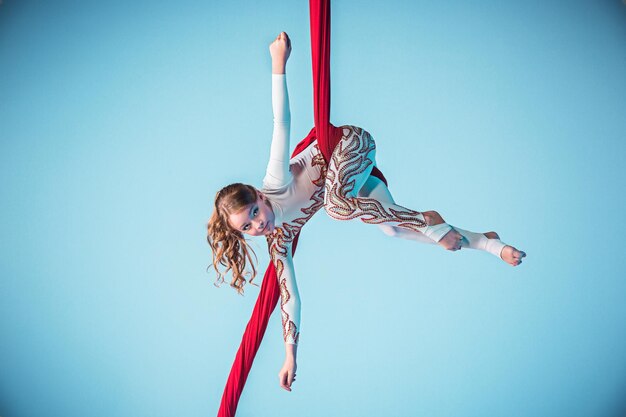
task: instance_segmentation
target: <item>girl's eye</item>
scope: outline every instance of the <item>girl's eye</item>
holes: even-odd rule
[[[243,231],[247,231],[248,230],[250,226],[249,225],[245,225],[242,229]]]
[[[258,208],[255,208],[253,211],[253,215],[255,218],[258,213]]]

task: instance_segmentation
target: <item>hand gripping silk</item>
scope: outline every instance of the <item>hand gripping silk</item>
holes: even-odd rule
[[[342,131],[331,124],[329,120],[330,110],[330,0],[309,0],[312,60],[314,111],[315,126],[306,137],[296,147],[292,156],[297,155],[316,139],[321,152],[327,163],[330,161],[333,150],[342,137]],[[270,316],[277,304],[280,293],[276,271],[271,261],[264,276],[259,295],[251,317],[244,332],[241,343],[233,363],[223,394],[220,407],[218,411],[218,417],[235,417],[237,405],[256,354],[263,338]],[[385,182],[384,175],[375,167],[372,174]],[[293,254],[295,254],[298,237],[293,241]]]

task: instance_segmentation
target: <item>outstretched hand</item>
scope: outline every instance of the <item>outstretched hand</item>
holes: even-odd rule
[[[287,358],[278,374],[280,386],[287,391],[291,391],[291,384],[295,381],[296,371],[297,366],[295,359]]]
[[[274,41],[270,44],[269,48],[272,59],[272,65],[273,73],[277,73],[281,74],[285,72],[286,63],[290,55],[291,51],[291,42],[288,36],[285,32],[281,32]]]

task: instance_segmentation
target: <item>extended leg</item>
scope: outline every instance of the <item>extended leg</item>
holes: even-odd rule
[[[484,233],[477,233],[461,229],[453,226],[454,229],[463,236],[461,243],[462,247],[485,251],[499,257],[502,250],[506,245],[494,237],[490,239]],[[385,183],[375,177],[370,176],[358,193],[358,197],[367,197],[375,199],[379,201],[385,201],[392,204],[395,204],[393,197]],[[385,234],[409,240],[432,244],[436,243],[422,233],[407,229],[381,224],[379,226]]]

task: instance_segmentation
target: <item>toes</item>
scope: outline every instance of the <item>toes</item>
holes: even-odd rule
[[[526,253],[515,248],[513,248],[513,251],[512,256],[516,259],[520,259],[526,256]]]

